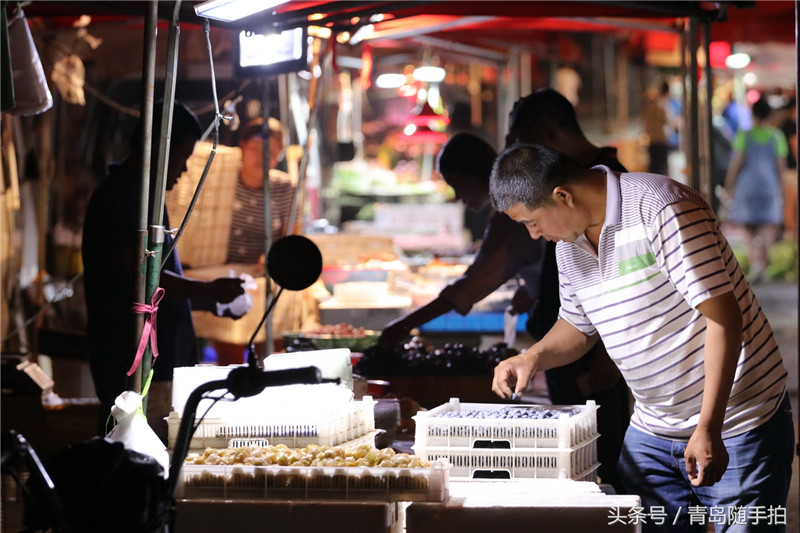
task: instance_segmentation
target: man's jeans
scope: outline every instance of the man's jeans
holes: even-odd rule
[[[654,437],[630,426],[626,434],[618,469],[621,480],[629,493],[642,497],[642,532],[704,532],[707,523],[713,523],[717,532],[781,532],[786,530],[786,503],[790,484],[794,445],[794,429],[789,398],[786,393],[778,410],[769,421],[746,433],[723,440],[730,457],[727,469],[720,481],[709,487],[692,487],[685,470],[684,452],[688,443]]]

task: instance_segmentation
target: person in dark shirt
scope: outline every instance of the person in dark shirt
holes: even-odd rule
[[[526,310],[537,289],[538,271],[544,253],[544,241],[532,241],[524,228],[502,213],[494,211],[490,216],[481,245],[472,262],[463,275],[444,288],[434,300],[389,323],[382,331],[379,342],[384,345],[390,345],[404,338],[412,329],[452,310],[466,316],[474,304],[490,294],[515,275],[520,274],[527,283],[518,290],[515,300],[528,302],[528,306],[520,303],[521,311]],[[468,208],[477,210],[489,203],[489,177],[496,153],[492,147],[480,138],[470,133],[460,133],[453,136],[442,148],[437,158],[437,168],[449,185],[454,189],[456,197],[464,202]]]
[[[563,405],[585,404],[587,400],[595,400],[599,406],[597,422],[600,438],[598,442],[599,476],[602,483],[612,485],[619,493],[623,490],[617,475],[616,467],[630,416],[629,388],[600,342],[586,354],[570,365],[546,370],[545,375],[549,397],[554,404]],[[520,142],[540,144],[562,152],[585,166],[604,165],[616,171],[626,172],[616,156],[616,149],[611,147],[597,147],[587,139],[578,122],[574,107],[564,96],[551,88],[538,90],[516,102],[509,116],[509,131],[506,141],[507,146]],[[556,263],[554,242],[547,242],[539,285],[538,302],[528,318],[527,329],[534,339],[541,339],[557,320],[560,305],[558,271]]]
[[[140,123],[133,135],[128,156],[120,163],[111,163],[106,177],[92,194],[85,216],[82,241],[86,303],[88,319],[87,331],[90,367],[96,391],[101,403],[99,434],[105,434],[107,418],[117,396],[127,389],[127,373],[132,366],[139,342],[137,336],[137,318],[132,307],[137,298],[136,292],[139,222],[142,151]],[[150,423],[162,439],[166,439],[166,422],[162,419],[169,414],[171,403],[170,387],[174,367],[197,365],[199,358],[191,313],[192,309],[216,312],[218,303],[228,303],[243,293],[242,280],[235,278],[220,278],[208,282],[185,277],[175,248],[166,261],[160,277],[160,285],[164,290],[164,296],[158,305],[156,330],[159,354],[153,363],[153,376],[148,395],[148,413]],[[166,189],[170,191],[186,168],[186,163],[202,133],[202,128],[196,116],[184,105],[176,103],[174,109],[168,167],[166,171]],[[161,113],[161,105],[156,104],[153,118],[153,152],[151,174],[151,198],[156,172]],[[173,238],[167,234],[163,250],[169,249]],[[169,229],[169,222],[164,208],[164,225]]]

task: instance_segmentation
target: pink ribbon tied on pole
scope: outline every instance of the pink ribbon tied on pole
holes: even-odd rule
[[[161,287],[157,287],[153,295],[150,305],[138,303],[133,303],[133,308],[134,312],[147,314],[143,328],[142,334],[134,362],[127,373],[129,377],[134,373],[140,364],[149,339],[152,349],[154,362],[158,355],[156,321],[158,305],[163,297],[165,290]]]

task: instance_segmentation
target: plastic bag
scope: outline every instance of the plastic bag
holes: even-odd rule
[[[8,29],[9,45],[13,75],[15,106],[8,112],[25,116],[38,114],[48,110],[52,107],[53,101],[42,66],[39,55],[37,51],[24,13],[20,10],[16,17],[9,22]]]
[[[52,529],[59,524],[51,509],[41,506],[39,498],[26,501],[24,520],[28,531],[64,531],[88,533],[166,533],[170,515],[170,500],[161,465],[151,457],[126,448],[119,442],[113,442],[106,438],[96,437],[89,441],[70,445],[56,453],[48,464],[47,469],[64,512],[64,520],[69,527]],[[36,494],[38,476],[32,476],[28,482],[28,494]]]
[[[169,467],[169,453],[161,440],[149,425],[146,419],[139,409],[142,403],[142,395],[132,391],[125,391],[116,398],[114,406],[110,409],[118,424],[107,434],[106,438],[112,441],[122,443],[126,448],[154,458],[164,469],[163,475],[167,478]]]
[[[217,303],[216,306],[217,309],[216,316],[231,316],[235,318],[239,318],[249,312],[253,304],[253,296],[249,291],[256,290],[258,286],[253,277],[246,273],[242,273],[238,277],[243,280],[242,285],[244,293],[228,303]]]

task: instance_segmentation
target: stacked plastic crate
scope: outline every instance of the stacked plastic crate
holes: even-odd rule
[[[592,400],[585,405],[563,406],[546,405],[462,403],[454,397],[449,403],[441,405],[430,411],[418,413],[414,418],[416,423],[414,453],[427,461],[445,459],[453,465],[450,474],[452,479],[507,478],[544,478],[595,481],[598,466],[597,455],[597,431],[596,414],[598,407]]]

